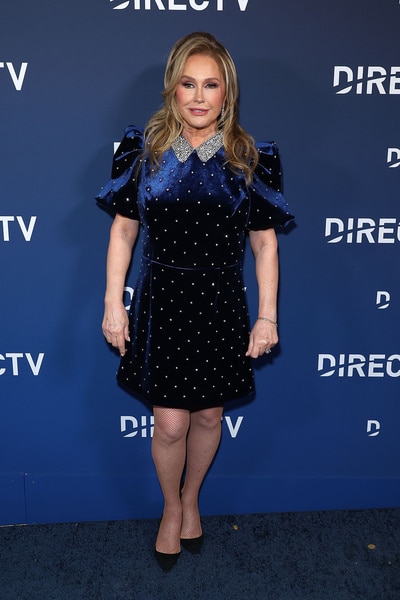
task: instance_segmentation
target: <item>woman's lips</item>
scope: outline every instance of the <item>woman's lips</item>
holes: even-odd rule
[[[191,113],[191,114],[199,116],[203,116],[203,115],[207,114],[208,111],[205,109],[200,109],[192,108],[194,109],[189,109]]]

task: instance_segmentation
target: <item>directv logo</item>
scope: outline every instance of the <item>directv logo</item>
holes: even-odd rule
[[[141,419],[128,415],[124,415],[120,417],[120,430],[124,438],[152,438],[154,433],[154,415],[149,416],[143,415],[139,418]],[[238,416],[235,422],[231,416],[225,416],[221,418],[222,423],[227,427],[229,434],[232,439],[236,439],[243,422],[243,416]]]
[[[353,71],[352,67],[344,66],[334,66],[333,88],[340,88],[334,93],[339,94],[347,94],[353,91],[358,95],[364,94],[369,95],[374,94],[387,95],[400,94],[400,66],[393,66],[387,69],[380,66],[359,66]]]
[[[382,290],[378,290],[376,296],[376,305],[378,309],[383,310],[381,309],[386,309],[390,306],[391,296],[389,292],[387,291]]]
[[[327,243],[331,244],[343,242],[350,244],[361,244],[365,243],[370,244],[393,244],[400,241],[400,220],[396,217],[392,217],[376,219],[366,217],[360,218],[355,218],[351,217],[345,220],[334,217],[326,218],[325,225],[325,236]]]
[[[388,148],[387,153],[387,163],[389,168],[395,168],[400,166],[400,148],[396,148],[394,147],[392,148]]]
[[[224,11],[225,0],[140,0],[130,0],[126,1],[116,0],[110,0],[113,10],[123,10],[127,8],[131,5],[134,10],[153,10],[153,9],[161,11],[186,11],[188,8],[197,11],[203,11],[209,8],[214,8],[218,11]],[[249,1],[250,0],[236,0],[236,1],[241,12],[246,11]],[[232,1],[230,3],[232,6]]]
[[[368,420],[367,423],[367,433],[369,437],[375,437],[379,435],[381,429],[381,425],[379,421],[375,420]]]
[[[318,354],[318,371],[321,377],[329,377],[336,376],[342,378],[346,377],[377,378],[383,378],[386,376],[393,378],[400,377],[400,354],[393,354],[387,357],[385,354],[371,354],[367,356],[359,354],[339,354],[337,357],[331,354]]]
[[[4,69],[9,75],[16,91],[21,91],[24,82],[28,64],[27,62],[22,62],[20,66],[16,67],[12,62],[8,62],[0,61],[0,69]]]

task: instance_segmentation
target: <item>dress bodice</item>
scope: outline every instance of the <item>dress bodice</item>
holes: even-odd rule
[[[146,158],[142,157],[143,145],[143,132],[131,125],[126,129],[124,137],[114,157],[112,177],[102,189],[97,198],[98,203],[109,210],[140,221],[145,226],[158,255],[172,238],[179,237],[181,258],[186,235],[193,239],[202,228],[204,237],[208,237],[217,243],[221,253],[234,259],[242,251],[243,231],[285,226],[293,218],[281,191],[281,170],[278,149],[274,143],[262,143],[258,145],[259,160],[251,185],[247,186],[243,172],[235,173],[227,166],[223,146],[210,156],[204,156],[197,149],[179,160],[173,148],[164,153],[159,169],[152,169]],[[227,235],[234,236],[228,244]],[[237,235],[237,244],[233,241]]]

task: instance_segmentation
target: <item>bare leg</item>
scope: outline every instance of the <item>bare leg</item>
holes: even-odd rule
[[[164,509],[156,543],[156,551],[168,554],[173,554],[180,552],[180,538],[182,519],[182,506],[180,500],[180,484],[186,456],[186,439],[190,421],[190,414],[188,410],[157,407],[153,407],[154,417],[154,433],[152,443],[152,454],[158,478],[164,498]]]
[[[220,442],[221,428],[222,407],[216,407],[191,413],[190,426],[187,442],[186,473],[185,482],[182,492],[182,506],[183,510],[181,538],[196,538],[202,534],[198,504],[198,498],[201,485],[214,457]]]

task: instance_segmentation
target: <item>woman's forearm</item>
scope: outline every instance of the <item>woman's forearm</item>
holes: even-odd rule
[[[258,317],[254,324],[250,333],[249,342],[246,355],[255,358],[262,355],[265,352],[269,352],[278,342],[277,319],[278,262],[278,253],[276,236],[274,230],[268,230],[264,231],[250,231],[250,243],[255,259],[255,267],[259,293]]]
[[[275,233],[272,229],[265,232],[253,232],[256,234],[252,241],[252,247],[255,258],[256,280],[257,278],[259,296],[258,317],[264,317],[276,322],[277,318],[277,300],[279,273],[278,256],[278,247]]]
[[[132,221],[117,215],[110,230],[110,238],[107,256],[105,302],[111,302],[122,301],[127,271],[131,260],[133,247],[137,237],[139,226],[138,221]]]

